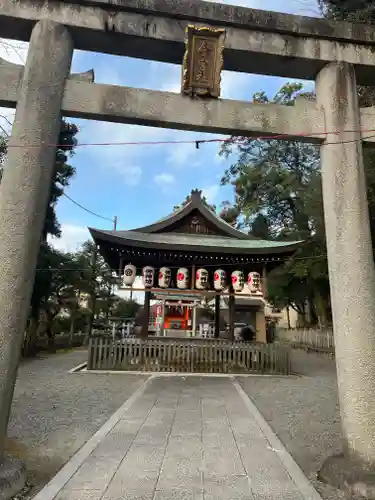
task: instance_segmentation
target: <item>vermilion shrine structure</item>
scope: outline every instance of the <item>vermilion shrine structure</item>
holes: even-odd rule
[[[375,108],[359,109],[356,84],[375,85],[375,33],[373,27],[255,10],[227,5],[186,0],[44,0],[0,0],[0,36],[31,42],[25,67],[2,62],[0,70],[0,105],[17,107],[1,188],[0,207],[0,455],[3,456],[4,442],[30,300],[42,228],[53,173],[54,147],[58,136],[61,114],[71,117],[248,136],[264,135],[312,142],[321,145],[323,194],[340,403],[345,455],[327,462],[322,476],[335,477],[335,470],[349,472],[340,483],[358,480],[364,467],[375,470],[375,276],[361,143],[374,146]],[[187,29],[191,26],[216,29],[218,43],[200,38],[198,60],[185,70],[184,95],[93,83],[92,75],[69,76],[73,48],[179,64],[183,64]],[[295,107],[217,99],[217,80],[207,80],[208,68],[218,70],[221,64],[225,70],[314,80],[316,84],[316,102],[297,100]],[[198,94],[203,83],[207,91],[206,97],[191,99],[189,93]],[[205,58],[210,51],[216,56],[209,62]]]
[[[237,281],[238,272],[243,273],[246,283],[253,274],[262,276],[263,295],[266,295],[266,277],[268,272],[291,256],[301,242],[282,242],[257,239],[234,228],[221,219],[203,202],[200,191],[193,189],[188,203],[168,216],[150,225],[127,231],[89,229],[101,253],[112,269],[122,275],[126,265],[132,265],[137,269],[139,275],[148,265],[153,269],[154,277],[145,294],[145,313],[142,333],[145,338],[148,334],[151,292],[157,297],[163,297],[163,289],[168,289],[171,295],[180,292],[182,300],[188,289],[197,293],[196,298],[200,299],[199,295],[215,296],[215,336],[219,338],[220,294],[229,288],[229,332],[232,339],[235,313],[235,288],[238,292],[242,287],[232,287],[232,278]],[[257,332],[257,341],[266,342],[266,329],[264,311],[257,300],[253,308],[256,316],[255,325]],[[226,274],[222,284],[214,288],[214,272]],[[158,273],[166,269],[171,274],[168,285],[162,277],[158,280]],[[198,282],[201,270],[208,272],[207,284],[201,285]],[[186,282],[178,284],[178,273],[187,273]],[[252,288],[245,285],[249,295]],[[184,323],[185,330],[192,330]],[[253,297],[257,298],[255,286]]]

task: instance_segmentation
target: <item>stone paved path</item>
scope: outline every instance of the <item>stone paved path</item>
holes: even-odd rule
[[[275,450],[270,439],[265,434],[231,379],[195,377],[157,377],[150,379],[144,391],[103,438],[77,471],[55,496],[56,500],[225,500],[253,499],[258,500],[315,500],[319,498],[315,490],[302,489],[300,481],[296,481],[288,471],[280,454],[283,450]],[[47,498],[42,491],[37,498]]]

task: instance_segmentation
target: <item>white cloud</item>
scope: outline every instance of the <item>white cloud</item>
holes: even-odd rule
[[[198,132],[194,135],[189,134],[185,133],[183,140],[190,141],[191,139],[191,142],[176,144],[175,147],[171,148],[169,152],[168,158],[167,162],[176,167],[180,167],[188,164],[190,168],[191,167],[198,166],[201,155],[201,151],[196,149],[195,145],[193,141],[201,138],[203,134]]]
[[[156,142],[167,138],[167,130],[143,126],[127,125],[105,122],[93,122],[83,122],[79,139],[81,143],[113,143],[109,145],[98,146],[94,148],[89,148],[88,152],[93,155],[93,159],[95,163],[105,169],[111,169],[115,171],[123,177],[124,182],[129,183],[138,183],[140,180],[142,172],[138,165],[142,156],[152,154],[153,151],[138,142]],[[130,144],[120,145],[124,143],[136,143],[133,145]]]
[[[76,252],[83,243],[91,238],[87,227],[75,225],[73,224],[65,223],[61,225],[62,233],[61,238],[55,238],[49,237],[48,240],[51,245],[56,249],[65,252]]]
[[[134,186],[140,183],[142,175],[142,171],[141,166],[129,165],[125,162],[118,161],[120,162],[113,162],[111,166],[113,169],[118,171],[121,176],[124,183],[130,186]]]
[[[166,173],[161,173],[154,176],[154,180],[156,184],[163,186],[164,185],[170,185],[174,183],[175,182],[175,178],[172,174],[168,173],[164,172]]]
[[[202,195],[206,197],[207,201],[212,204],[215,203],[220,187],[218,184],[215,184],[202,189]]]
[[[197,166],[201,162],[202,151],[195,148],[194,141],[201,139],[203,134],[198,132],[185,132],[153,127],[120,124],[101,122],[82,122],[79,139],[80,143],[112,143],[111,145],[91,147],[87,151],[92,157],[93,162],[108,172],[109,168],[122,176],[123,180],[129,184],[129,178],[135,177],[133,185],[141,181],[143,174],[147,177],[154,174],[152,170],[155,166],[154,157],[161,149],[166,163],[178,167],[189,165],[189,167]],[[164,142],[177,140],[190,141],[186,143],[172,143],[168,144]],[[147,143],[155,143],[156,141],[161,143],[149,147]],[[139,166],[142,164],[143,173]],[[140,142],[144,144],[136,144]]]

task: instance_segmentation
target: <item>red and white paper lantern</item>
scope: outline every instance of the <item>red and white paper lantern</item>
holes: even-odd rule
[[[171,271],[170,269],[166,267],[162,267],[159,271],[158,282],[159,287],[162,288],[167,288],[170,286],[171,276]]]
[[[136,278],[137,270],[135,266],[131,264],[127,264],[124,269],[123,280],[123,285],[126,286],[132,286]]]
[[[219,269],[215,271],[214,276],[214,289],[220,291],[224,289],[226,285],[226,273],[224,270],[220,269]]]
[[[142,281],[145,288],[149,288],[153,286],[154,284],[154,277],[155,271],[153,267],[149,266],[145,266],[142,270]]]
[[[200,269],[198,269],[196,273],[196,288],[202,290],[207,288],[208,282],[208,272],[206,269],[202,268]]]
[[[244,286],[244,275],[242,271],[237,271],[239,270],[232,272],[231,277],[232,281],[232,285],[235,292],[240,292],[243,290]]]
[[[177,288],[180,289],[185,289],[189,287],[189,272],[187,268],[179,268],[177,272],[176,283],[177,281]]]
[[[260,281],[260,274],[256,272],[250,272],[248,275],[248,285],[250,293],[257,293],[261,292]]]

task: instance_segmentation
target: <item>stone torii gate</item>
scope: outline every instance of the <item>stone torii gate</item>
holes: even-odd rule
[[[352,483],[368,468],[375,469],[375,277],[361,143],[374,146],[375,108],[359,109],[356,84],[375,85],[375,34],[373,27],[281,14],[207,2],[183,0],[0,0],[0,37],[31,42],[25,67],[3,62],[0,66],[0,106],[17,107],[0,193],[0,452],[3,470],[8,466],[2,454],[32,287],[41,233],[52,176],[52,170],[61,112],[68,117],[248,136],[273,135],[283,138],[317,143],[321,145],[323,191],[339,392],[345,455],[327,460],[321,476],[339,484],[337,469],[348,480],[347,467],[357,471],[357,476],[349,478]],[[315,103],[299,99],[294,107],[224,100],[193,100],[186,96],[164,92],[95,84],[89,75],[69,76],[73,48],[181,64],[183,60],[187,25],[191,24],[225,30],[223,65],[225,70],[315,80],[317,98]]]

